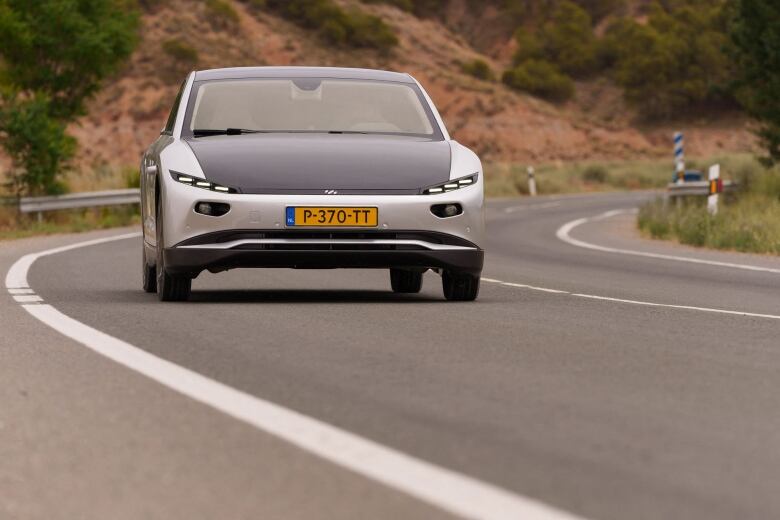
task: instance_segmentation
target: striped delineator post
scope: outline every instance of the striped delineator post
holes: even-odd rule
[[[709,193],[707,201],[707,209],[710,215],[715,216],[718,212],[718,204],[719,194],[723,189],[723,184],[720,178],[720,164],[716,164],[710,167],[708,176],[709,182]]]
[[[680,183],[684,182],[685,171],[684,148],[684,136],[682,132],[676,132],[674,135],[674,145],[675,165],[675,169],[677,176],[677,182]]]
[[[528,179],[528,187],[530,196],[536,196],[537,194],[536,184],[535,177],[535,171],[533,166],[529,166],[527,169]]]

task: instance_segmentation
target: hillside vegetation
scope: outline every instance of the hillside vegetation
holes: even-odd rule
[[[418,78],[431,93],[454,138],[475,149],[487,163],[555,164],[571,161],[586,163],[668,158],[672,131],[685,129],[689,155],[707,155],[754,150],[755,140],[727,82],[730,68],[718,66],[724,58],[724,3],[716,0],[666,0],[661,3],[636,0],[72,0],[78,3],[135,5],[138,24],[135,52],[100,84],[100,90],[86,102],[85,111],[66,130],[78,143],[65,187],[73,191],[123,186],[124,171],[135,166],[142,151],[158,134],[182,79],[190,70],[230,66],[277,65],[358,66],[406,71]],[[8,156],[0,159],[0,171],[8,172]],[[1,7],[13,0],[0,0]]]

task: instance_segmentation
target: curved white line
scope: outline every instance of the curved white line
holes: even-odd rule
[[[580,518],[537,501],[421,460],[281,406],[240,391],[171,362],[93,328],[67,316],[49,304],[24,304],[24,308],[33,316],[55,330],[94,351],[179,393],[284,440],[312,454],[446,511],[467,518],[553,520],[573,520]],[[23,256],[8,270],[5,286],[10,290],[28,288],[27,274],[34,261],[40,257],[108,242],[138,237],[140,232],[83,242]]]
[[[591,218],[582,218],[568,222],[559,228],[556,233],[557,238],[571,245],[583,248],[604,252],[683,262],[697,264],[702,264],[730,268],[761,272],[766,272],[776,274],[780,274],[780,269],[726,262],[670,255],[615,248],[607,247],[594,244],[573,238],[570,234],[572,230],[581,225],[588,222],[607,218],[634,210],[612,210]]]

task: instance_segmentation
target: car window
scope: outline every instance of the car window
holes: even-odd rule
[[[219,130],[234,128],[271,132],[346,132],[388,134],[407,134],[431,136],[435,133],[432,116],[426,109],[419,90],[412,84],[377,81],[308,78],[304,79],[262,79],[213,81],[199,84],[189,119],[188,130],[202,129]]]
[[[182,84],[175,100],[167,121],[163,133],[172,134],[175,124],[178,112],[178,110],[183,93],[186,83],[186,79]]]

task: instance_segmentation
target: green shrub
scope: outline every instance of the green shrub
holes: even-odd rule
[[[591,18],[586,11],[570,1],[564,0],[556,8],[550,20],[543,27],[540,35],[547,57],[559,67],[561,71],[572,76],[579,77],[588,75],[596,71],[596,39],[593,32]]]
[[[212,26],[223,29],[232,27],[239,22],[239,15],[232,5],[226,0],[206,0],[205,5],[207,15]]]
[[[513,64],[517,65],[531,59],[541,60],[547,58],[543,43],[537,33],[520,27],[514,34],[517,49],[513,57]]]
[[[485,61],[481,59],[475,59],[466,63],[462,64],[462,69],[465,73],[482,80],[487,81],[493,81],[495,77],[494,73],[489,64]]]
[[[630,19],[617,20],[608,29],[599,46],[598,55],[603,64],[613,66],[616,82],[624,88],[626,99],[640,109],[644,116],[651,119],[664,119],[701,108],[733,103],[733,97],[730,90],[733,73],[733,66],[726,52],[728,41],[725,30],[723,3],[715,0],[703,0],[694,7],[682,2],[674,9],[666,10],[658,4],[653,4],[647,24],[642,24]]]
[[[538,60],[528,60],[504,72],[502,81],[510,87],[553,101],[564,101],[570,99],[574,92],[574,85],[571,79],[562,73],[553,65],[547,62]]]
[[[562,0],[549,18],[535,33],[521,27],[515,34],[518,49],[514,57],[514,64],[517,65],[529,60],[543,60],[554,64],[561,72],[574,77],[584,77],[596,72],[598,68],[597,52],[598,48],[597,41],[592,28],[591,19],[587,12],[577,5],[567,0]]]
[[[177,38],[164,41],[162,45],[162,48],[165,53],[181,64],[191,67],[198,63],[199,57],[197,50],[187,43]]]
[[[607,182],[609,176],[607,171],[605,167],[598,165],[590,165],[583,170],[582,177],[583,181],[588,183],[603,184]]]
[[[379,18],[356,10],[346,11],[331,0],[266,0],[265,4],[274,11],[304,28],[315,30],[326,40],[335,45],[371,48],[386,51],[397,45],[398,40],[392,29]]]
[[[30,99],[5,98],[0,106],[0,142],[13,163],[8,186],[10,192],[16,196],[24,194],[32,195],[59,194],[66,190],[61,175],[67,170],[76,148],[76,139],[66,134],[66,123],[51,117],[50,101],[43,96],[36,96]]]

